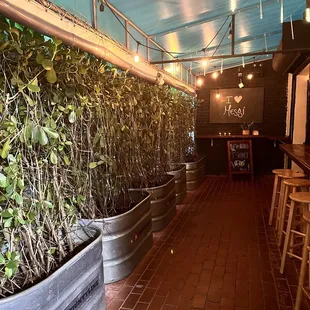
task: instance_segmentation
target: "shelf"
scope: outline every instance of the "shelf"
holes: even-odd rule
[[[282,136],[276,136],[260,135],[256,136],[256,135],[220,135],[198,135],[197,134],[196,139],[260,139],[265,138],[271,140],[287,141],[288,139],[288,137]]]

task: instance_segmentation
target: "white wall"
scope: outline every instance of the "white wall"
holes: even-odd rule
[[[309,78],[309,67],[307,67],[297,76],[296,85],[296,97],[295,106],[294,121],[293,144],[304,144],[306,137],[306,129],[307,107],[307,82]],[[300,170],[300,168],[294,163],[292,163],[292,169]]]

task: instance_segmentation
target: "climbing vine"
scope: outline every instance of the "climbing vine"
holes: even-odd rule
[[[72,228],[80,218],[101,218],[116,215],[128,210],[132,205],[128,189],[159,185],[171,164],[183,161],[186,154],[193,146],[189,133],[193,130],[194,105],[190,98],[165,86],[152,85],[117,69],[103,61],[75,48],[66,46],[59,40],[51,38],[4,18],[0,18],[0,212],[0,296],[4,297],[24,289],[53,272],[75,248]]]

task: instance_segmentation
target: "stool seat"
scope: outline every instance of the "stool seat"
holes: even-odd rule
[[[307,176],[304,173],[295,171],[285,171],[287,172],[279,173],[278,176],[283,179],[285,179],[300,178],[304,178]]]
[[[310,187],[310,180],[308,179],[304,179],[298,178],[296,179],[285,179],[284,182],[285,185],[299,187]]]
[[[291,169],[273,169],[272,172],[274,174],[279,174],[287,172],[294,171]]]
[[[310,224],[310,212],[308,211],[307,211],[303,213],[303,217],[304,221],[305,221]]]
[[[296,192],[289,195],[289,196],[291,200],[302,203],[306,203],[310,204],[310,192]]]

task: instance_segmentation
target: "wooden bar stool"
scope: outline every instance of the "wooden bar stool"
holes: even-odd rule
[[[306,211],[303,215],[303,219],[306,223],[306,228],[305,239],[303,247],[302,256],[302,260],[300,272],[296,301],[294,310],[299,310],[301,305],[302,298],[302,294],[305,293],[308,299],[310,299],[310,287],[305,286],[305,279],[306,275],[310,249],[310,212]],[[308,195],[307,199],[302,199],[304,200],[303,202],[308,204],[309,207],[310,201],[310,193],[307,193]],[[310,273],[309,275],[309,282],[310,280]]]
[[[277,208],[279,203],[280,185],[279,178],[279,174],[291,171],[294,171],[291,169],[275,169],[271,172],[275,175],[274,180],[274,184],[272,198],[271,206],[270,210],[269,221],[269,225],[272,225],[274,214],[275,209]]]
[[[307,176],[304,173],[295,171],[289,171],[278,174],[278,175],[280,183],[280,187],[279,202],[277,211],[276,222],[275,228],[278,234],[278,245],[280,246],[282,238],[283,225],[284,225],[285,218],[283,218],[283,214],[286,208],[286,203],[288,195],[288,191],[289,187],[284,184],[284,181],[288,179],[299,178],[303,178]],[[284,211],[283,210],[283,206],[284,208],[285,206]]]
[[[293,257],[301,260],[301,257],[293,253],[293,248],[304,243],[300,243],[294,244],[294,235],[305,237],[305,233],[300,230],[296,230],[296,226],[302,224],[296,220],[296,209],[299,207],[305,207],[302,205],[298,205],[295,203],[302,203],[310,197],[309,191],[299,192],[295,192],[298,190],[304,190],[310,188],[310,180],[306,179],[292,179],[290,180],[285,180],[284,183],[287,186],[291,186],[293,193],[289,196],[291,200],[291,204],[289,206],[289,214],[286,232],[283,231],[283,234],[285,234],[285,240],[283,249],[281,262],[280,273],[283,273],[287,256]],[[304,210],[300,210],[300,214],[302,214]]]
[[[278,229],[277,233],[278,241],[278,246],[280,246],[282,241],[282,237],[285,232],[284,230],[283,232],[286,215],[286,211],[291,206],[288,204],[289,192],[296,193],[297,189],[301,189],[302,191],[302,187],[306,188],[310,186],[310,185],[306,185],[308,184],[308,180],[305,180],[301,181],[306,175],[302,173],[298,172],[299,173],[295,172],[294,173],[290,173],[280,174],[279,177],[282,181],[281,184],[283,187],[283,192],[282,199],[280,203],[280,206],[277,219],[278,219]],[[294,179],[289,177],[288,175],[293,176],[293,174],[296,178]]]

